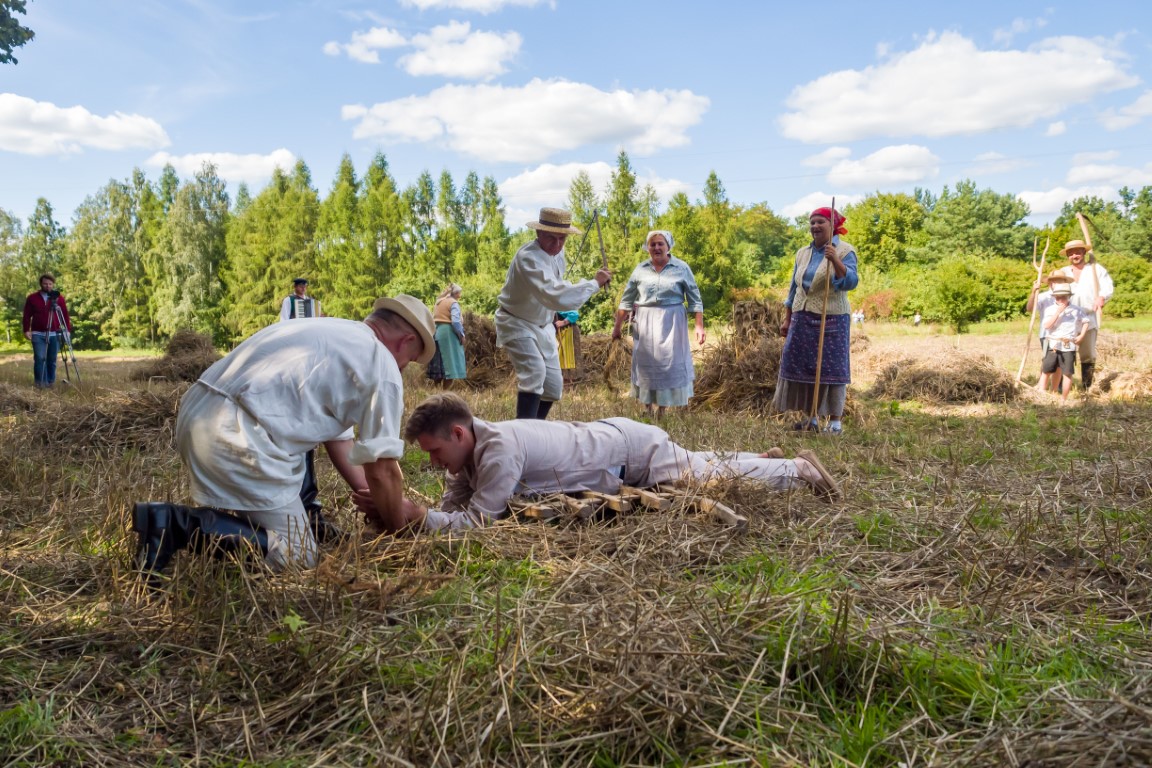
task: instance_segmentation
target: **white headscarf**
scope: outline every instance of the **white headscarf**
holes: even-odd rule
[[[674,244],[674,240],[670,231],[664,230],[650,230],[645,239],[643,249],[647,252],[649,251],[648,244],[651,239],[654,235],[660,235],[666,240],[668,247],[668,252],[670,257]]]

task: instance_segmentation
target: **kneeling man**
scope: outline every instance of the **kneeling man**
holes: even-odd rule
[[[317,545],[300,497],[308,450],[323,442],[334,465],[355,493],[358,508],[384,528],[399,528],[418,511],[403,495],[403,476],[398,462],[405,449],[399,434],[404,403],[401,371],[411,360],[426,364],[436,351],[431,313],[418,298],[401,295],[376,300],[373,312],[362,322],[324,317],[308,323],[277,323],[256,333],[208,369],[181,399],[175,433],[177,447],[189,473],[195,508],[163,502],[139,502],[133,509],[133,527],[140,539],[136,566],[152,580],[180,548],[210,544],[225,550],[253,546],[274,567],[316,564]]]
[[[616,493],[623,484],[644,489],[654,485],[743,478],[780,491],[807,486],[827,502],[840,497],[839,487],[812,452],[804,451],[794,460],[775,458],[774,454],[693,452],[675,444],[662,429],[625,418],[611,418],[589,423],[527,421],[486,422],[473,416],[467,403],[458,395],[446,393],[429,397],[414,410],[407,423],[403,436],[427,451],[434,466],[448,469],[447,486],[439,509],[420,510],[420,516],[408,522],[429,529],[461,529],[479,526],[507,515],[507,502],[513,495],[589,491]]]

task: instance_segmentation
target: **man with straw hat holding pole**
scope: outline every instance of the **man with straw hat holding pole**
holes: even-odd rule
[[[1060,254],[1068,258],[1069,264],[1057,271],[1072,279],[1072,303],[1087,312],[1088,330],[1079,348],[1082,390],[1087,391],[1093,382],[1096,362],[1096,344],[1103,306],[1112,297],[1114,288],[1112,279],[1106,269],[1096,261],[1089,242],[1075,239],[1066,243]],[[1082,229],[1087,235],[1087,227],[1081,222]]]
[[[542,207],[538,220],[526,224],[537,232],[536,239],[520,248],[509,266],[505,284],[498,298],[499,307],[495,314],[497,345],[506,350],[518,378],[517,419],[545,419],[554,403],[562,397],[563,382],[554,322],[555,313],[578,309],[611,280],[611,274],[606,268],[598,269],[594,278],[572,283],[565,279],[566,265],[564,245],[568,235],[582,232],[571,224],[572,216],[568,210]]]
[[[333,464],[354,492],[354,502],[368,519],[390,529],[402,528],[413,504],[403,497],[403,475],[398,462],[405,452],[400,433],[403,402],[402,369],[413,360],[426,365],[436,351],[431,313],[423,303],[410,295],[376,299],[372,313],[362,322],[333,318],[275,324],[259,331],[205,371],[181,399],[174,438],[189,475],[194,507],[162,502],[136,502],[131,525],[140,538],[135,565],[152,584],[177,551],[187,547],[232,551],[257,550],[274,569],[294,564],[310,567],[318,560],[316,542],[299,495],[307,450],[323,442]],[[355,440],[345,436],[355,426]]]

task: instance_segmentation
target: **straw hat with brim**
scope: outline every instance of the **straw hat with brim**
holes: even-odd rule
[[[579,235],[583,232],[572,225],[572,214],[565,209],[547,208],[541,208],[538,221],[528,222],[527,226],[533,229],[558,234]]]
[[[1055,270],[1049,274],[1046,280],[1049,286],[1054,286],[1058,284],[1066,284],[1074,282],[1072,277],[1058,270]]]
[[[397,314],[416,330],[423,343],[423,353],[415,360],[424,366],[434,357],[436,347],[434,337],[434,328],[432,315],[423,302],[412,296],[404,294],[399,294],[394,297],[383,297],[376,300],[373,305],[373,310],[383,309],[391,311]]]
[[[1062,256],[1066,256],[1069,250],[1077,249],[1088,250],[1088,246],[1083,240],[1075,239],[1066,243],[1059,253]]]
[[[1072,290],[1070,285],[1065,283],[1053,285],[1052,290],[1053,296],[1072,296]]]

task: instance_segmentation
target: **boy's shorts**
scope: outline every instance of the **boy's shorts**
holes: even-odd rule
[[[1053,349],[1049,349],[1043,360],[1042,367],[1042,373],[1049,374],[1055,372],[1058,368],[1064,376],[1073,377],[1075,370],[1076,350],[1060,351]]]

